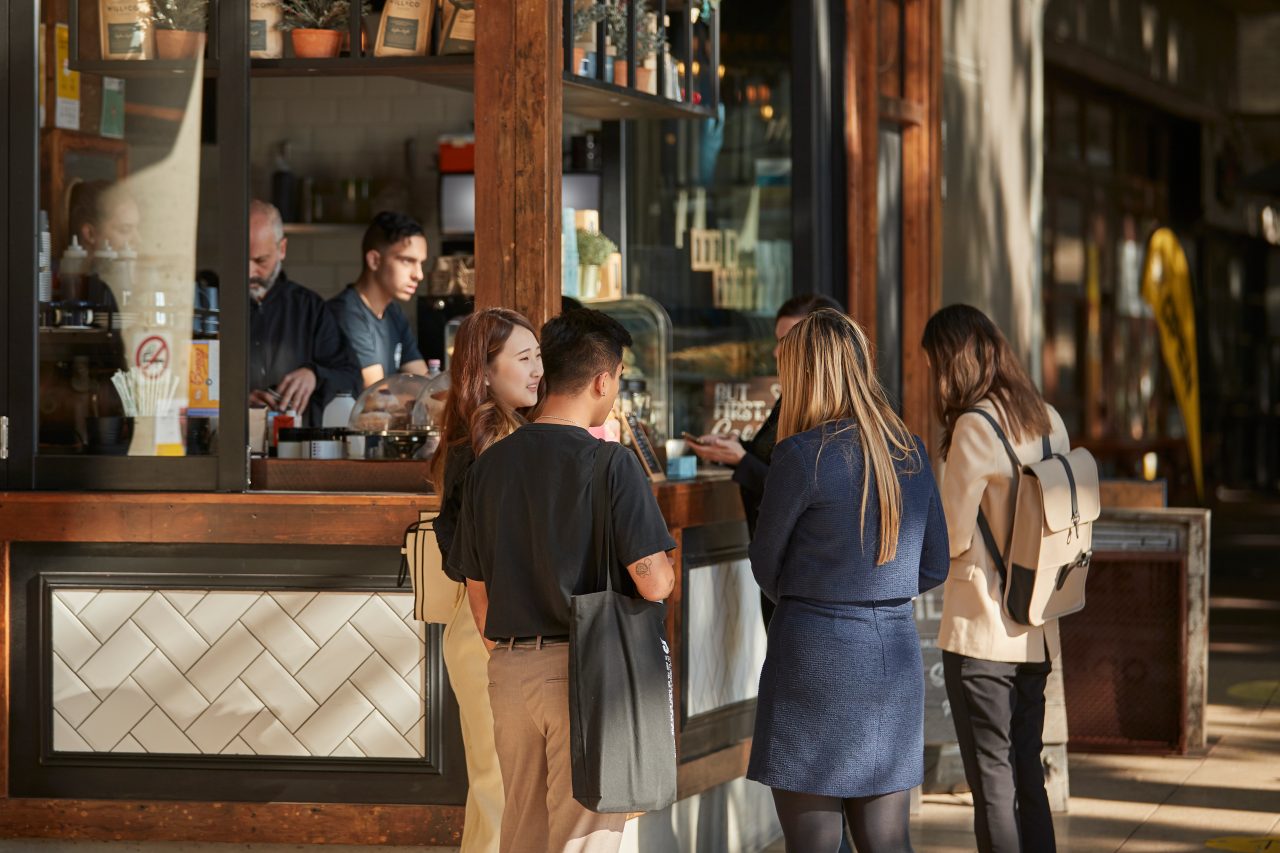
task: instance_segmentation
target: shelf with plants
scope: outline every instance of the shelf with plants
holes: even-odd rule
[[[565,0],[564,109],[569,114],[602,120],[706,118],[715,115],[718,102],[718,0]],[[453,37],[452,19],[435,14],[409,24],[407,32],[417,38],[413,48],[398,46],[383,20],[372,13],[368,0],[353,6],[350,0],[283,0],[272,18],[250,18],[251,74],[256,77],[359,76],[396,76],[465,91],[474,89],[474,45]],[[72,70],[126,78],[200,74],[217,76],[219,44],[210,0],[153,0],[150,13],[138,13],[131,51],[105,37],[89,41],[78,36],[101,28],[98,0],[73,0],[70,7]],[[448,15],[463,14],[450,5]],[[79,20],[82,12],[94,20]]]
[[[355,6],[348,0],[283,0],[269,12],[261,12],[257,3],[249,20],[250,62],[252,76],[401,76],[463,90],[473,89],[474,61],[466,43],[445,33],[432,4],[426,7],[431,12],[416,20],[396,18],[391,28],[383,21],[392,15],[375,16],[368,0]],[[79,34],[99,31],[101,25],[99,0],[72,0],[70,18],[72,70],[125,78],[154,77],[189,74],[199,69],[206,76],[217,76],[219,63],[215,16],[209,17],[210,0],[153,0],[150,12],[139,11],[133,27],[135,50],[111,52],[120,42],[111,42],[103,28],[101,40],[81,40]],[[450,11],[445,26],[451,26],[460,12]],[[177,44],[183,52],[174,54],[171,44]],[[388,11],[398,0],[387,0]],[[407,36],[413,40],[407,47],[403,39]]]
[[[639,118],[703,118],[717,115],[719,96],[719,0],[564,0],[564,53],[565,111],[601,120]]]

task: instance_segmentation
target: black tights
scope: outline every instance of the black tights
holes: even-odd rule
[[[783,831],[788,853],[835,853],[841,845],[844,821],[841,816],[847,817],[857,853],[912,853],[909,834],[910,789],[877,796],[842,799],[773,789],[775,805]]]

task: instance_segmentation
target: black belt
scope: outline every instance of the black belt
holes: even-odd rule
[[[507,637],[495,639],[496,648],[505,648],[509,649],[519,646],[531,646],[538,650],[544,646],[566,644],[570,641],[568,635],[537,635],[521,637]]]

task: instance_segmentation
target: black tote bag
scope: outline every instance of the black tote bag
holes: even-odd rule
[[[614,592],[613,572],[619,568],[613,535],[612,506],[608,480],[609,461],[620,446],[603,442],[596,456],[592,482],[593,538],[602,591],[571,597],[569,690],[573,795],[584,807],[599,813],[628,813],[654,811],[669,807],[676,799],[676,766],[672,677],[669,649],[665,639],[664,605]]]

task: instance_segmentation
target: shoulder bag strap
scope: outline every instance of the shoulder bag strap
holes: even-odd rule
[[[601,441],[594,460],[591,497],[592,503],[593,552],[597,563],[597,572],[603,572],[605,576],[602,584],[598,582],[597,588],[612,592],[612,575],[616,561],[616,546],[612,522],[612,505],[608,477],[611,461],[618,446],[614,443]]]

